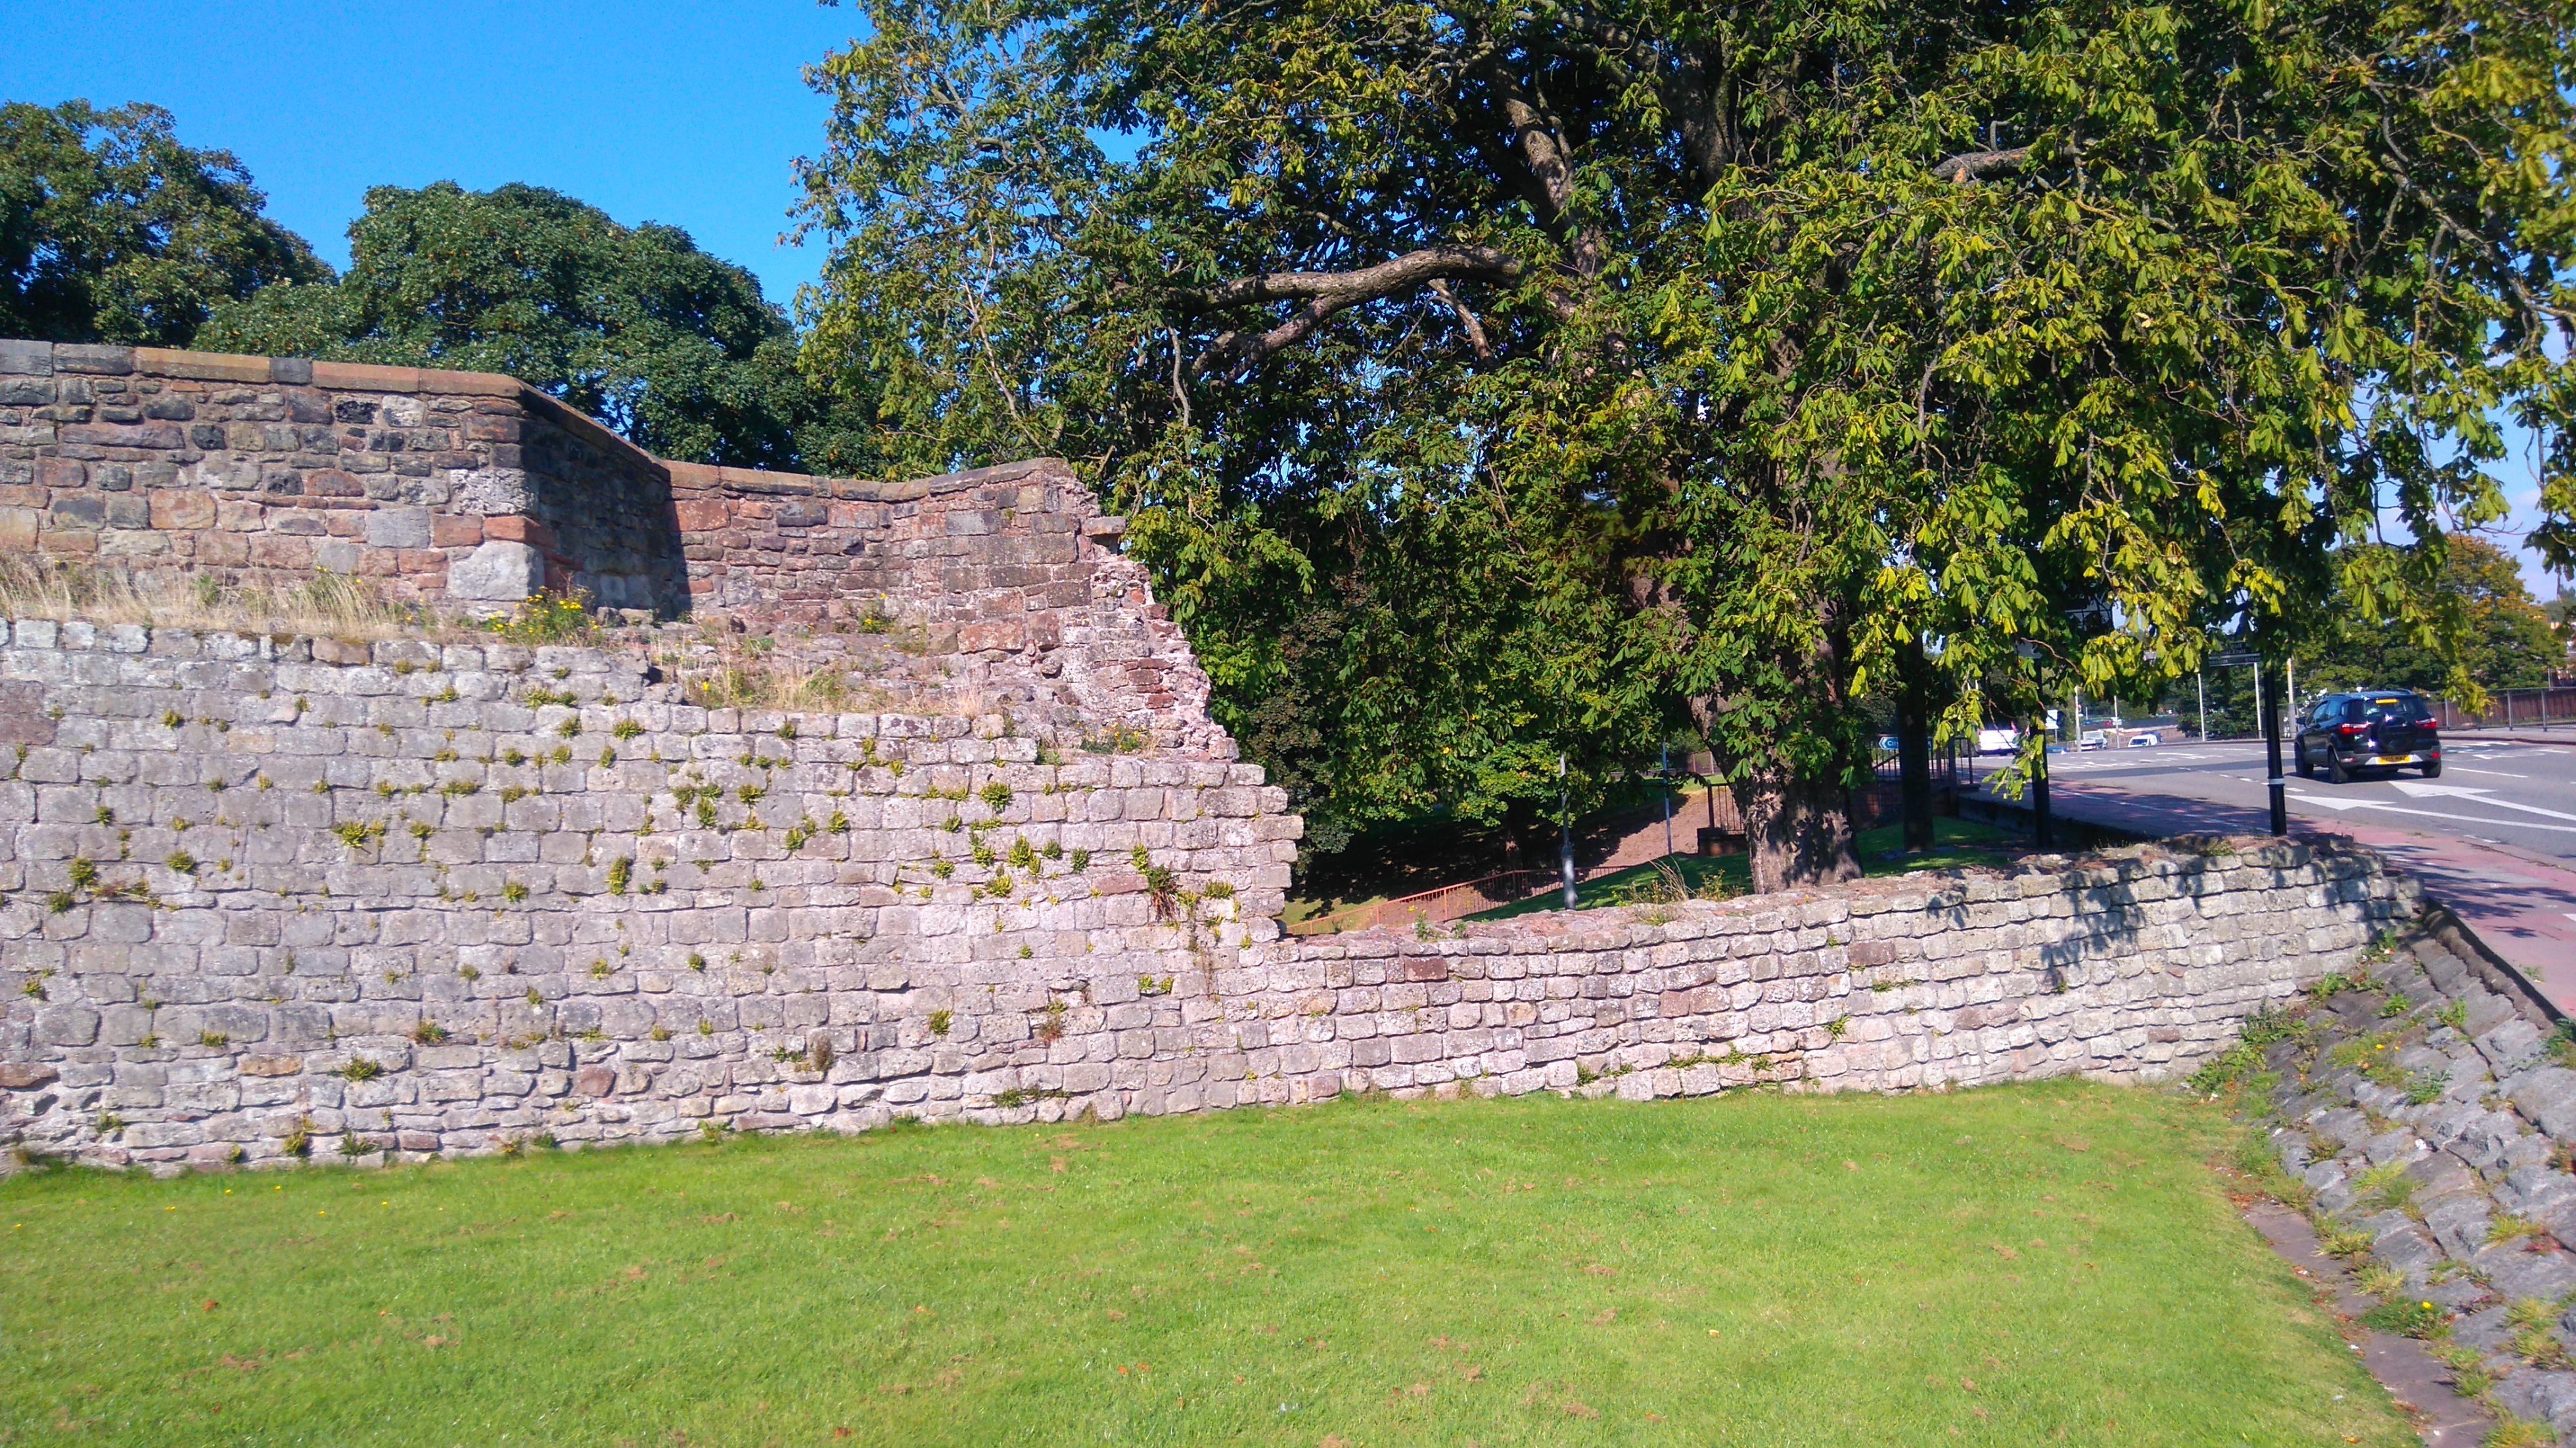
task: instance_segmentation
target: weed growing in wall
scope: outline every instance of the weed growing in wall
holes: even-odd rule
[[[522,602],[512,613],[487,619],[483,626],[489,633],[510,641],[537,644],[563,643],[587,637],[593,624],[581,590],[565,592],[545,591]]]

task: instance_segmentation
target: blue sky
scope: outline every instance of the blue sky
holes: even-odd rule
[[[309,239],[335,267],[347,263],[345,231],[371,184],[416,186],[444,179],[478,190],[520,180],[587,200],[627,224],[651,220],[682,226],[706,250],[750,268],[782,305],[820,272],[821,249],[777,247],[794,194],[792,160],[820,150],[827,107],[800,73],[860,27],[856,13],[800,0],[736,0],[723,4],[456,1],[396,4],[375,0],[86,0],[14,7],[0,51],[0,98],[50,104],[78,96],[103,106],[144,99],[171,109],[184,143],[233,150],[268,194],[270,215]]]
[[[819,151],[827,107],[800,74],[860,28],[857,14],[800,0],[741,0],[720,4],[462,0],[397,5],[380,0],[84,0],[15,10],[0,55],[0,98],[49,104],[77,96],[105,106],[146,99],[172,109],[185,143],[235,151],[270,198],[270,214],[309,239],[335,267],[347,262],[345,234],[368,186],[453,180],[473,190],[519,181],[550,187],[601,207],[622,222],[658,221],[685,228],[705,250],[749,267],[781,305],[820,273],[822,249],[782,247],[795,157]],[[2516,509],[2496,539],[2513,547],[2536,518],[2536,485],[2529,458],[2518,451],[2494,468]],[[2525,577],[2544,600],[2557,590],[2526,551]]]

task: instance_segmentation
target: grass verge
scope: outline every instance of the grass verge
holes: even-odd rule
[[[1682,898],[1724,899],[1751,892],[1749,857],[1736,854],[1712,857],[1678,855],[1583,880],[1578,887],[1579,909],[1676,902]],[[1877,877],[1927,869],[2001,865],[2024,846],[2013,833],[1978,822],[1936,817],[1936,846],[1920,853],[1905,853],[1901,823],[1858,832],[1854,849],[1866,876]],[[1498,920],[1560,908],[1558,894],[1552,892],[1464,917],[1476,921]]]
[[[1684,1102],[1372,1102],[1052,1128],[948,1128],[466,1161],[377,1173],[314,1169],[154,1180],[57,1171],[0,1185],[0,1441],[471,1443],[1413,1443],[2408,1443],[2412,1437],[2281,1264],[2233,1214],[2207,1164],[2230,1140],[2218,1111],[2168,1094],[2059,1083],[1901,1098],[1740,1095]]]

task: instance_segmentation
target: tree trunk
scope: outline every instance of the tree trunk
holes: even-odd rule
[[[1744,822],[1754,893],[1770,893],[1802,886],[1837,883],[1858,878],[1862,872],[1854,852],[1847,791],[1841,784],[1794,779],[1774,766],[1766,766],[1747,777],[1730,781]]]
[[[1904,847],[1910,850],[1929,850],[1935,843],[1931,773],[1929,759],[1931,707],[1929,671],[1918,645],[1910,644],[1900,651],[1896,728],[1899,747],[1901,809]]]

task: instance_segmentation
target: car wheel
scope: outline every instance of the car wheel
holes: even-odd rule
[[[2301,779],[2312,779],[2314,775],[2314,768],[2303,742],[2294,748],[2295,761],[2294,766],[2295,772]]]
[[[2441,762],[2436,759],[2424,764],[2422,768],[2423,777],[2430,779],[2440,777],[2442,770]]]
[[[2351,776],[2341,756],[2330,748],[2326,752],[2329,780],[2336,785],[2342,785],[2350,782]]]

